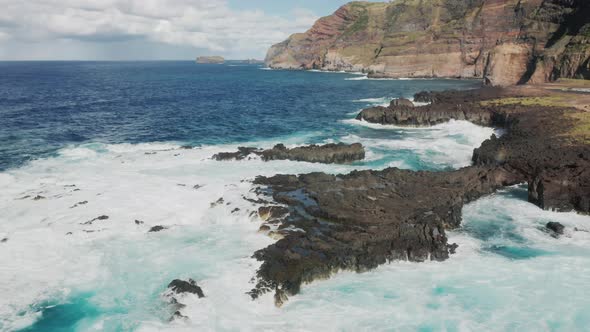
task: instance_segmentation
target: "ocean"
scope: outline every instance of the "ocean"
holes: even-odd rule
[[[274,241],[257,231],[261,221],[249,215],[257,207],[243,198],[255,198],[250,181],[259,175],[298,174],[311,172],[346,173],[356,169],[383,169],[387,167],[439,171],[469,166],[473,150],[496,131],[457,120],[430,128],[407,128],[373,125],[353,120],[361,108],[388,104],[392,98],[409,97],[422,90],[470,89],[479,86],[479,81],[437,80],[371,80],[356,74],[266,70],[263,66],[232,63],[221,65],[200,65],[190,62],[0,62],[0,310],[0,331],[261,331],[582,331],[590,324],[590,233],[573,229],[590,230],[590,216],[544,211],[527,202],[526,186],[512,187],[465,206],[463,228],[449,234],[450,240],[459,244],[458,252],[447,261],[422,263],[395,262],[363,274],[341,272],[329,279],[307,285],[279,310],[270,295],[253,302],[247,294],[259,263],[250,256]],[[218,152],[233,151],[239,146],[271,147],[278,142],[290,146],[331,142],[362,143],[367,149],[367,159],[350,165],[326,165],[287,161],[264,162],[258,159],[218,163],[210,158]],[[206,294],[204,299],[189,298],[182,312],[189,319],[170,322],[171,310],[162,295],[171,280],[194,278]],[[559,221],[567,227],[566,235],[556,238],[543,229],[548,221]],[[163,232],[147,233],[155,225],[167,227]],[[223,198],[224,204],[211,204]]]

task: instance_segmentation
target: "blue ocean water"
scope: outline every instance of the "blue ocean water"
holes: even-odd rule
[[[278,71],[264,71],[260,65],[199,65],[188,62],[0,62],[0,170],[18,166],[29,160],[47,156],[68,145],[89,142],[116,143],[134,143],[176,141],[188,144],[214,144],[249,141],[315,132],[321,133],[315,140],[359,133],[372,134],[361,128],[352,129],[338,122],[348,113],[357,111],[371,103],[350,101],[376,98],[386,100],[398,97],[412,97],[414,93],[426,89],[441,90],[453,88],[469,88],[477,86],[477,81],[426,80],[402,81],[344,80],[355,75]],[[387,137],[397,133],[379,133],[378,137]]]
[[[543,211],[527,202],[526,186],[513,187],[467,205],[463,212],[463,229],[449,234],[450,241],[459,243],[458,253],[444,263],[415,264],[398,261],[364,274],[341,272],[329,280],[308,284],[280,310],[274,307],[270,296],[253,302],[247,295],[258,264],[250,255],[275,241],[257,230],[261,222],[250,215],[257,207],[242,198],[254,197],[248,180],[260,175],[315,172],[345,173],[357,169],[396,167],[418,170],[453,169],[469,165],[473,149],[494,132],[465,122],[453,122],[430,128],[401,128],[371,125],[352,120],[363,107],[388,104],[392,98],[407,97],[421,90],[468,89],[478,86],[476,81],[436,80],[369,80],[354,74],[263,70],[262,66],[231,63],[224,65],[199,65],[189,62],[0,62],[0,241],[0,284],[0,331],[319,331],[567,331],[584,330],[589,324],[590,233],[573,229],[590,230],[590,217]],[[280,142],[290,145],[333,142],[362,143],[367,149],[367,160],[349,165],[326,165],[281,161],[265,163],[259,160],[216,162],[210,159],[215,152],[235,150],[238,145],[267,147]],[[169,322],[172,310],[163,294],[169,281],[178,278],[197,280],[207,297],[181,299],[187,306],[181,309],[187,320]],[[559,221],[569,229],[564,237],[555,238],[542,227],[549,221]],[[156,224],[169,228],[159,233],[147,233]],[[109,220],[86,224],[101,214],[109,216]],[[197,147],[191,150],[179,149],[183,144]],[[221,197],[225,204],[215,204]]]

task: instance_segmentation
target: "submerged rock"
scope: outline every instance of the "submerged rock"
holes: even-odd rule
[[[205,297],[205,296],[201,288],[196,284],[195,280],[191,279],[187,281],[182,280],[178,279],[175,279],[168,285],[168,289],[177,294],[181,294],[186,293],[194,294],[201,298]]]
[[[223,203],[225,202],[223,198],[224,197],[222,197],[217,200],[217,201],[210,203],[210,207],[213,208],[219,205],[225,204]]]
[[[148,233],[159,232],[167,229],[166,227],[158,225],[159,226],[155,226],[149,229]]]
[[[565,226],[558,222],[550,222],[546,224],[546,228],[550,230],[559,235],[563,235],[564,234]]]
[[[81,224],[82,225],[91,225],[96,221],[101,221],[108,220],[109,218],[109,216],[103,215],[100,216],[95,218],[91,220]]]
[[[265,150],[249,147],[239,147],[237,152],[225,153],[220,153],[213,156],[213,159],[220,161],[225,160],[242,160],[253,154],[261,157],[263,161],[280,160],[285,160],[302,161],[316,163],[325,163],[329,164],[336,163],[348,163],[364,159],[365,155],[364,147],[360,144],[348,144],[340,143],[338,144],[312,145],[288,149],[282,144],[278,144],[271,149]]]
[[[88,201],[83,201],[76,203],[76,204],[69,208],[72,208],[70,209],[75,208],[79,206],[84,205],[85,205],[89,203]]]

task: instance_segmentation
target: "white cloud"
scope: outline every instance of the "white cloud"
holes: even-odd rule
[[[289,19],[270,15],[258,10],[244,11],[232,10],[225,0],[29,0],[25,1],[11,0],[0,0],[0,41],[4,44],[17,41],[15,45],[32,44],[48,44],[59,41],[68,40],[75,42],[105,44],[130,40],[143,40],[147,43],[167,44],[176,47],[187,47],[236,57],[254,55],[261,57],[269,46],[286,38],[292,33],[305,30],[310,27],[317,18],[315,14],[307,10],[301,9],[294,10]]]

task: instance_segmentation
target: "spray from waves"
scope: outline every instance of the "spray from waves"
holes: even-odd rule
[[[432,127],[414,128],[378,125],[356,120],[343,120],[344,123],[363,126],[373,129],[391,131],[397,136],[393,137],[373,138],[360,137],[356,135],[350,135],[343,137],[342,141],[349,143],[354,142],[360,142],[368,149],[376,151],[398,151],[399,159],[393,159],[394,162],[406,161],[403,168],[418,169],[422,167],[437,169],[446,168],[458,168],[470,165],[473,151],[494,133],[494,128],[481,127],[466,121],[452,121]],[[414,166],[406,162],[409,160],[414,160]]]
[[[386,97],[374,98],[369,98],[353,100],[352,102],[357,103],[364,103],[371,106],[381,106],[385,107],[389,106],[392,100],[396,99],[395,97],[385,96]],[[413,97],[409,97],[406,99],[411,100],[415,107],[423,106],[428,105],[431,103],[419,102],[415,102]],[[406,98],[404,97],[397,97],[400,98]]]
[[[343,273],[330,280],[311,284],[281,310],[275,309],[269,296],[253,303],[245,293],[252,287],[250,280],[259,264],[249,257],[254,251],[271,243],[269,238],[257,233],[259,222],[249,214],[257,208],[241,196],[252,197],[250,184],[241,180],[261,175],[313,172],[345,173],[360,167],[351,165],[338,166],[281,161],[266,163],[258,161],[215,162],[209,158],[218,151],[235,151],[236,145],[210,146],[187,150],[174,143],[135,144],[86,144],[61,150],[57,157],[36,161],[19,169],[0,174],[0,236],[7,238],[0,252],[0,278],[5,281],[0,286],[0,330],[15,330],[36,323],[34,331],[47,331],[60,326],[60,315],[77,317],[73,329],[78,331],[101,330],[107,331],[128,330],[150,331],[173,330],[303,330],[360,328],[383,329],[473,329],[519,322],[530,328],[558,325],[567,329],[585,323],[583,313],[588,307],[579,290],[590,287],[578,275],[587,275],[588,233],[570,231],[564,239],[553,239],[539,229],[545,221],[557,220],[569,227],[587,228],[589,218],[544,212],[522,200],[514,200],[522,193],[510,191],[470,204],[465,210],[465,232],[451,234],[451,240],[461,245],[458,255],[444,263],[415,264],[399,262],[362,275]],[[384,140],[347,136],[344,141],[362,141],[370,151],[419,147],[411,151],[427,160],[437,155],[428,155],[427,150],[447,148],[446,158],[457,158],[453,164],[464,164],[462,153],[449,152],[468,148],[461,145],[462,133],[476,134],[483,129],[468,123],[454,122],[429,130],[406,129],[409,139],[396,140],[388,145]],[[188,299],[182,314],[191,318],[188,322],[167,323],[171,314],[160,296],[169,281],[176,278],[195,278],[208,296],[204,299]],[[580,305],[580,311],[551,311],[548,304],[569,299]],[[526,259],[509,258],[514,246],[534,248]],[[525,305],[531,299],[554,317],[544,320],[534,306]],[[521,303],[523,310],[508,310],[510,301]],[[147,233],[155,225],[167,227],[162,233]],[[546,281],[561,286],[553,291],[542,286]],[[508,226],[498,233],[492,226],[503,223]],[[533,281],[513,272],[515,268],[532,277]],[[110,218],[86,224],[101,214]],[[302,314],[315,319],[301,321]],[[549,265],[558,270],[547,274]],[[269,147],[274,142],[256,142]]]
[[[393,98],[394,97],[390,97],[386,96],[387,97],[373,98],[367,98],[363,99],[353,100],[354,103],[364,103],[369,105],[378,106],[388,106]]]
[[[350,81],[358,81],[367,80],[369,79],[368,76],[361,76],[357,77],[345,78],[345,80]]]
[[[0,316],[10,328],[27,326],[40,318],[41,312],[51,304],[80,300],[80,294],[87,294],[83,301],[97,312],[96,318],[81,318],[82,324],[108,324],[119,327],[122,319],[112,316],[113,312],[126,312],[139,321],[147,321],[157,325],[168,313],[160,311],[163,305],[159,295],[170,279],[195,277],[206,291],[218,293],[210,298],[208,309],[222,307],[224,299],[231,298],[237,312],[239,307],[252,307],[247,296],[242,296],[251,286],[248,279],[254,274],[258,263],[248,258],[252,252],[269,244],[270,239],[256,233],[258,222],[249,216],[257,208],[242,198],[251,196],[249,183],[242,181],[260,175],[273,175],[287,170],[293,174],[310,172],[347,173],[356,169],[382,168],[390,166],[418,169],[424,166],[412,164],[413,155],[425,161],[437,155],[429,155],[426,147],[441,139],[466,130],[464,126],[451,131],[452,126],[429,135],[418,134],[416,142],[401,140],[390,145],[384,143],[390,139],[369,139],[349,135],[337,141],[363,143],[367,146],[367,158],[363,163],[350,165],[327,165],[281,161],[266,163],[259,160],[236,162],[216,162],[210,159],[213,154],[224,151],[235,151],[238,145],[216,145],[184,150],[179,143],[107,144],[89,143],[60,150],[57,157],[35,161],[24,167],[0,175],[4,190],[0,193],[0,234],[9,239],[0,253],[0,260],[6,269],[0,270],[0,277],[9,281],[0,287],[5,296],[0,303]],[[281,139],[289,146],[300,145],[322,133],[310,133]],[[450,152],[458,146],[447,145],[448,153],[445,160],[456,158],[453,164],[464,165],[464,156]],[[383,162],[382,158],[401,146],[410,148],[405,156],[395,153],[395,158]],[[275,144],[275,140],[250,142],[245,145],[267,148]],[[253,306],[262,311],[273,310],[269,299],[268,307],[264,300]],[[153,234],[146,233],[154,225],[168,228],[164,232]],[[129,305],[115,305],[111,301],[128,297]],[[145,309],[131,309],[131,302],[156,313],[149,317]],[[137,260],[144,262],[136,269],[127,269]],[[125,292],[127,282],[135,286]],[[149,271],[167,271],[154,275]],[[222,197],[224,204],[215,204]],[[101,215],[109,219],[96,220]]]
[[[5,281],[1,286],[0,317],[3,323],[2,329],[15,329],[26,326],[41,318],[41,312],[58,303],[68,302],[81,294],[94,294],[86,301],[97,313],[96,317],[82,317],[81,323],[84,328],[98,323],[118,328],[124,326],[123,317],[113,316],[113,312],[125,312],[138,321],[166,321],[166,314],[156,310],[164,306],[159,296],[171,279],[195,277],[210,294],[210,308],[228,307],[227,300],[231,297],[234,309],[261,306],[268,311],[264,301],[254,305],[244,293],[252,287],[249,282],[258,265],[249,257],[254,251],[270,244],[270,238],[257,234],[258,222],[249,216],[257,207],[242,198],[251,196],[249,183],[241,181],[260,175],[272,175],[285,171],[299,173],[316,171],[346,173],[358,167],[288,162],[265,163],[258,160],[239,162],[215,162],[209,158],[218,151],[234,151],[238,146],[210,146],[189,150],[182,150],[172,144],[109,145],[99,144],[87,144],[61,150],[58,157],[36,161],[25,167],[3,174],[1,180],[5,186],[0,194],[0,233],[8,239],[0,253],[0,278]],[[164,226],[167,230],[157,233],[147,233],[152,226]]]

